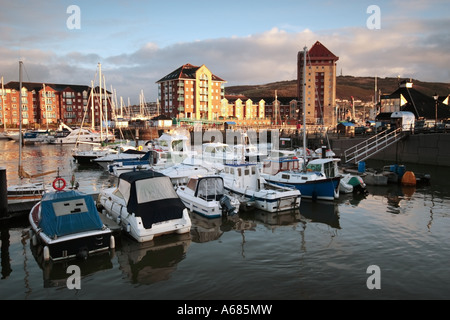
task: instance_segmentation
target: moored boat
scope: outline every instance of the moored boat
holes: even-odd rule
[[[301,192],[293,187],[278,185],[265,180],[261,175],[257,164],[245,163],[237,164],[225,164],[223,171],[218,174],[223,177],[225,185],[225,189],[231,194],[237,197],[241,201],[258,209],[270,212],[281,212],[298,208],[300,205]]]
[[[300,191],[303,198],[309,198],[315,200],[328,200],[332,201],[339,198],[339,187],[341,176],[328,177],[323,173],[321,171],[323,166],[310,163],[315,160],[312,160],[308,163],[307,170],[302,170],[298,159],[290,158],[282,158],[278,159],[267,159],[264,163],[262,176],[267,181],[278,185],[294,187]]]
[[[223,178],[217,175],[213,175],[209,176],[192,176],[186,186],[179,186],[176,190],[178,195],[189,210],[208,218],[215,218],[237,214],[240,206],[240,201],[236,198],[226,194]]]
[[[171,182],[169,177],[155,171],[149,170],[148,171],[130,172],[124,173],[120,175],[117,187],[108,188],[101,191],[98,197],[98,202],[99,206],[103,207],[107,217],[117,222],[128,234],[139,242],[151,241],[155,236],[159,236],[170,233],[176,233],[181,234],[189,232],[191,227],[191,220],[187,209],[177,194]]]
[[[31,236],[33,245],[42,245],[44,261],[77,258],[85,259],[90,255],[98,252],[102,252],[115,247],[115,240],[111,230],[102,221],[97,210],[95,202],[92,196],[75,190],[67,191],[62,191],[62,188],[57,187],[57,190],[44,193],[41,200],[33,206],[29,214],[29,220],[31,227]]]

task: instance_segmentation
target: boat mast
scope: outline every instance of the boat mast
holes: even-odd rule
[[[303,85],[302,102],[303,106],[302,111],[303,131],[303,150],[304,168],[306,168],[306,153],[307,149],[306,144],[306,66],[307,52],[307,48],[305,45],[304,49],[303,66],[303,78],[302,76],[303,81]]]
[[[5,111],[6,113],[4,101],[6,95],[4,89],[4,80],[2,75],[1,79],[2,91],[2,113],[3,117],[4,133],[6,133],[7,129],[6,122],[6,118]]]
[[[22,145],[23,141],[22,130],[22,123],[23,117],[22,110],[23,112],[22,99],[22,61],[19,61],[19,100],[20,98],[19,107],[20,110],[19,115],[19,164],[18,166],[19,178],[23,179],[22,158]]]
[[[102,91],[102,78],[101,69],[101,65],[102,64],[98,63],[99,69],[99,101],[100,119],[100,130],[101,138],[102,136],[103,128],[102,124],[103,118],[103,110]],[[102,141],[102,137],[101,139]]]
[[[107,106],[107,102],[106,85],[105,78],[103,75],[104,91],[105,89],[104,100],[104,106],[103,106],[105,109],[105,124],[106,140],[108,136],[108,121]],[[101,131],[101,139],[103,142],[103,138],[102,134],[103,134]]]
[[[95,129],[95,114],[94,97],[94,82],[95,81],[91,80],[91,128],[93,132]]]
[[[47,104],[47,100],[46,87],[44,83],[43,86],[44,102],[45,111],[46,123],[47,132],[48,130],[48,119]]]
[[[120,97],[120,117],[123,118],[123,97]]]

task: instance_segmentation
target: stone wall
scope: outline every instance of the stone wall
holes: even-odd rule
[[[397,143],[392,145],[372,156],[370,159],[387,161],[391,162],[394,161],[400,163],[414,163],[428,165],[450,166],[450,134],[444,134],[422,134],[410,135]],[[364,138],[353,138],[351,139],[331,139],[330,141],[332,150],[335,152],[336,156],[341,158],[343,162],[345,160],[344,155],[345,150],[365,140]]]

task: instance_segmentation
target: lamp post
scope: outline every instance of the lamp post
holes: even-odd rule
[[[435,95],[433,97],[435,101],[435,130],[437,133],[437,118],[438,120],[437,113],[438,102],[439,94],[438,96],[436,92]]]

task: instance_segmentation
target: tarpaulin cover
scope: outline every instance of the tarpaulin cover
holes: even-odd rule
[[[85,231],[96,230],[102,230],[103,224],[98,213],[95,203],[92,196],[72,190],[68,191],[49,193],[44,194],[41,201],[41,217],[39,226],[45,234],[52,238]]]
[[[150,170],[145,171],[131,172],[120,174],[118,187],[126,202],[128,213],[132,213],[142,218],[143,224],[146,229],[150,228],[153,223],[182,218],[185,206],[177,194],[169,177],[157,172]]]

